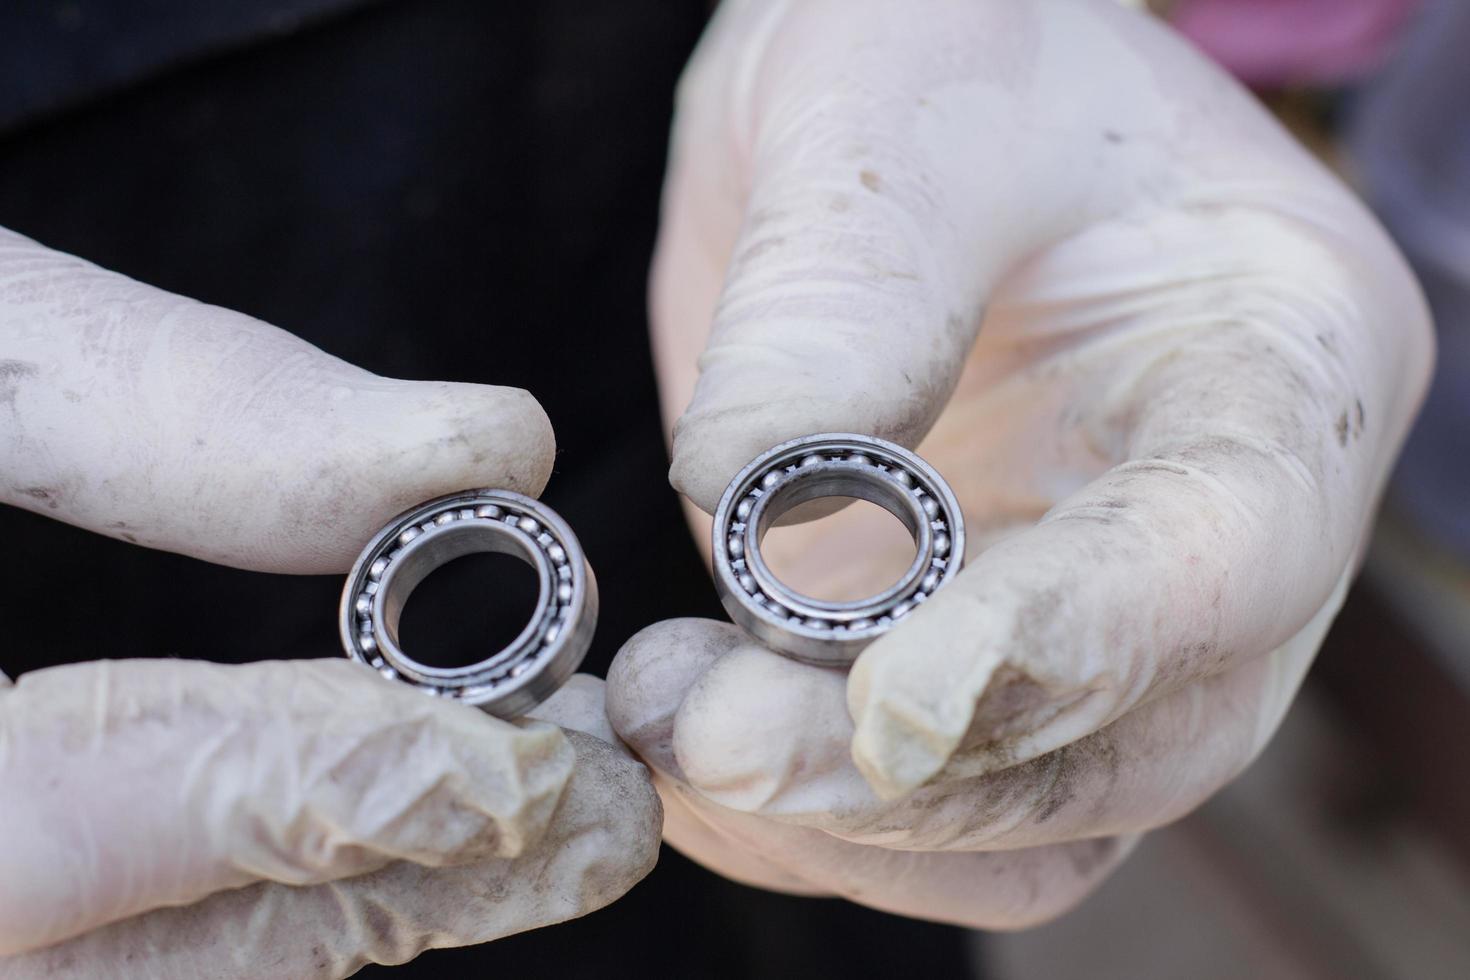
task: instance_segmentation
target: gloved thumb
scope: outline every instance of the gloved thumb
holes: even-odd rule
[[[231,667],[184,660],[98,661],[31,672],[0,696],[0,957],[63,940],[152,909],[183,905],[261,880],[302,887],[357,876],[399,861],[434,868],[516,857],[534,848],[549,826],[577,757],[561,731],[541,722],[506,723],[465,705],[425,697],[406,685],[386,682],[366,667],[338,658],[318,661],[268,661]]]
[[[538,495],[549,475],[555,448],[550,424],[537,402],[522,390],[484,385],[397,381],[372,375],[257,319],[158,290],[0,230],[0,397],[11,421],[0,428],[0,503],[9,503],[124,540],[240,567],[269,571],[318,573],[345,570],[361,546],[386,519],[416,502],[455,490],[489,485]]]
[[[818,431],[849,431],[878,436],[912,447],[925,435],[954,391],[992,287],[1021,257],[1088,217],[1086,181],[1060,179],[1055,159],[1069,150],[1024,126],[1025,99],[988,79],[954,77],[930,56],[959,44],[934,25],[931,41],[898,47],[881,42],[890,31],[914,32],[912,12],[900,4],[861,3],[848,15],[833,17],[823,4],[792,4],[763,29],[736,23],[755,14],[738,6],[720,14],[683,84],[652,289],[655,342],[668,415],[683,411],[674,428],[671,483],[701,508],[712,512],[729,479],[754,456],[781,441]],[[1005,33],[981,13],[962,19],[973,62],[1004,58]],[[697,383],[671,392],[670,375],[687,368],[707,332]]]

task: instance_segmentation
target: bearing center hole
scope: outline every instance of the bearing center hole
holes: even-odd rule
[[[884,508],[867,500],[833,495],[801,503],[782,515],[777,525],[770,528],[761,543],[761,553],[769,570],[786,586],[813,599],[838,602],[863,600],[882,592],[899,581],[915,559],[917,551],[911,534],[897,517]],[[813,517],[819,518],[800,524],[791,522]]]
[[[427,667],[456,668],[478,663],[511,644],[526,626],[535,611],[540,592],[536,570],[516,555],[494,552],[479,552],[460,556],[432,571],[406,598],[398,629],[399,645],[408,656]]]

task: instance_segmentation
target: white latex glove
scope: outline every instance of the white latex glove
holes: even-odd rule
[[[971,545],[966,571],[860,657],[850,676],[777,657],[728,625],[695,620],[658,624],[629,641],[609,678],[609,711],[616,730],[656,769],[672,844],[730,877],[789,891],[836,894],[879,908],[976,927],[1019,927],[1059,914],[1097,885],[1138,834],[1185,814],[1241,771],[1275,730],[1344,595],[1383,483],[1424,388],[1432,353],[1425,308],[1403,261],[1367,212],[1239,87],[1145,14],[1089,0],[731,0],[720,9],[683,81],[652,289],[654,338],[665,416],[673,425],[673,484],[708,513],[737,469],[774,443],[823,430],[868,433],[913,446],[951,482],[967,516]],[[790,577],[848,598],[888,583],[876,580],[871,507],[773,535],[766,555]],[[709,519],[690,508],[705,548]]]
[[[472,944],[582,915],[619,897],[649,870],[656,856],[661,810],[644,768],[617,746],[543,722],[506,723],[468,706],[437,701],[340,658],[231,667],[181,660],[101,661],[28,673],[13,685],[0,674],[0,977],[343,977],[368,962],[401,963],[427,948]],[[0,237],[0,499],[104,533],[249,569],[307,572],[342,571],[380,524],[413,502],[465,487],[494,485],[536,495],[547,480],[554,450],[550,424],[529,394],[506,388],[396,381],[375,377],[248,317],[161,292],[7,233]],[[609,739],[598,681],[579,677],[538,714]]]

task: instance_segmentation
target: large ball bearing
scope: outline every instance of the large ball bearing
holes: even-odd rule
[[[590,644],[598,612],[597,584],[574,533],[554,511],[532,498],[506,490],[482,489],[452,494],[421,504],[390,521],[368,544],[349,574],[340,605],[340,632],[346,655],[372,666],[386,677],[415,685],[426,693],[475,705],[507,719],[524,713],[556,691],[578,667]],[[482,551],[511,554],[531,564],[539,579],[539,595],[532,619],[510,645],[466,667],[436,668],[416,661],[399,646],[398,623],[408,596],[432,571],[457,558]]]
[[[893,626],[957,574],[964,556],[964,518],[950,488],[927,463],[903,447],[874,437],[826,432],[782,443],[755,458],[730,482],[716,510],[713,527],[713,570],[717,591],[733,620],[769,647],[803,661],[827,666],[850,664],[866,645]],[[783,584],[765,564],[760,542],[779,518],[798,505],[823,497],[852,497],[878,504],[899,519],[913,536],[916,556],[899,581],[879,594],[859,601],[826,601],[804,595]]]

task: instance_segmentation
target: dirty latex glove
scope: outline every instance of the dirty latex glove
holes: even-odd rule
[[[1100,882],[1139,833],[1183,815],[1240,772],[1275,730],[1344,594],[1386,475],[1423,391],[1432,353],[1425,308],[1404,263],[1369,214],[1238,86],[1148,16],[1102,0],[812,0],[803,3],[750,0],[722,6],[683,81],[652,288],[653,331],[664,413],[673,426],[672,483],[690,499],[696,538],[707,548],[708,517],[730,477],[756,454],[783,440],[824,430],[873,434],[916,448],[952,484],[968,520],[970,551],[965,572],[862,654],[850,674],[790,662],[719,622],[677,621],[648,628],[627,644],[608,680],[614,727],[657,772],[672,844],[730,877],[787,891],[843,895],[876,908],[979,927],[1019,927],[1059,914]],[[831,599],[871,594],[912,555],[872,555],[875,508],[853,508],[768,538],[767,559],[790,580]]]
[[[466,705],[439,702],[337,655],[334,659],[227,666],[183,660],[102,661],[35,671],[12,683],[0,674],[0,977],[342,977],[368,962],[401,963],[427,948],[470,944],[576,917],[616,899],[648,871],[656,855],[660,808],[643,766],[604,741],[556,726],[607,734],[598,682],[582,679],[543,708],[544,721],[503,722]],[[341,571],[381,524],[410,503],[464,487],[491,485],[537,494],[548,476],[554,445],[546,417],[527,393],[504,388],[396,381],[374,377],[253,319],[161,292],[4,233],[0,255],[0,498],[126,540],[246,568],[304,572]]]
[[[599,681],[581,674],[536,712],[570,730],[542,721],[503,722],[467,705],[439,702],[344,659],[226,666],[174,660],[100,662],[34,672],[0,696],[0,951],[0,978],[346,977],[367,963],[401,964],[429,948],[475,944],[584,915],[617,899],[652,868],[659,843],[660,807],[645,770],[606,732]]]

